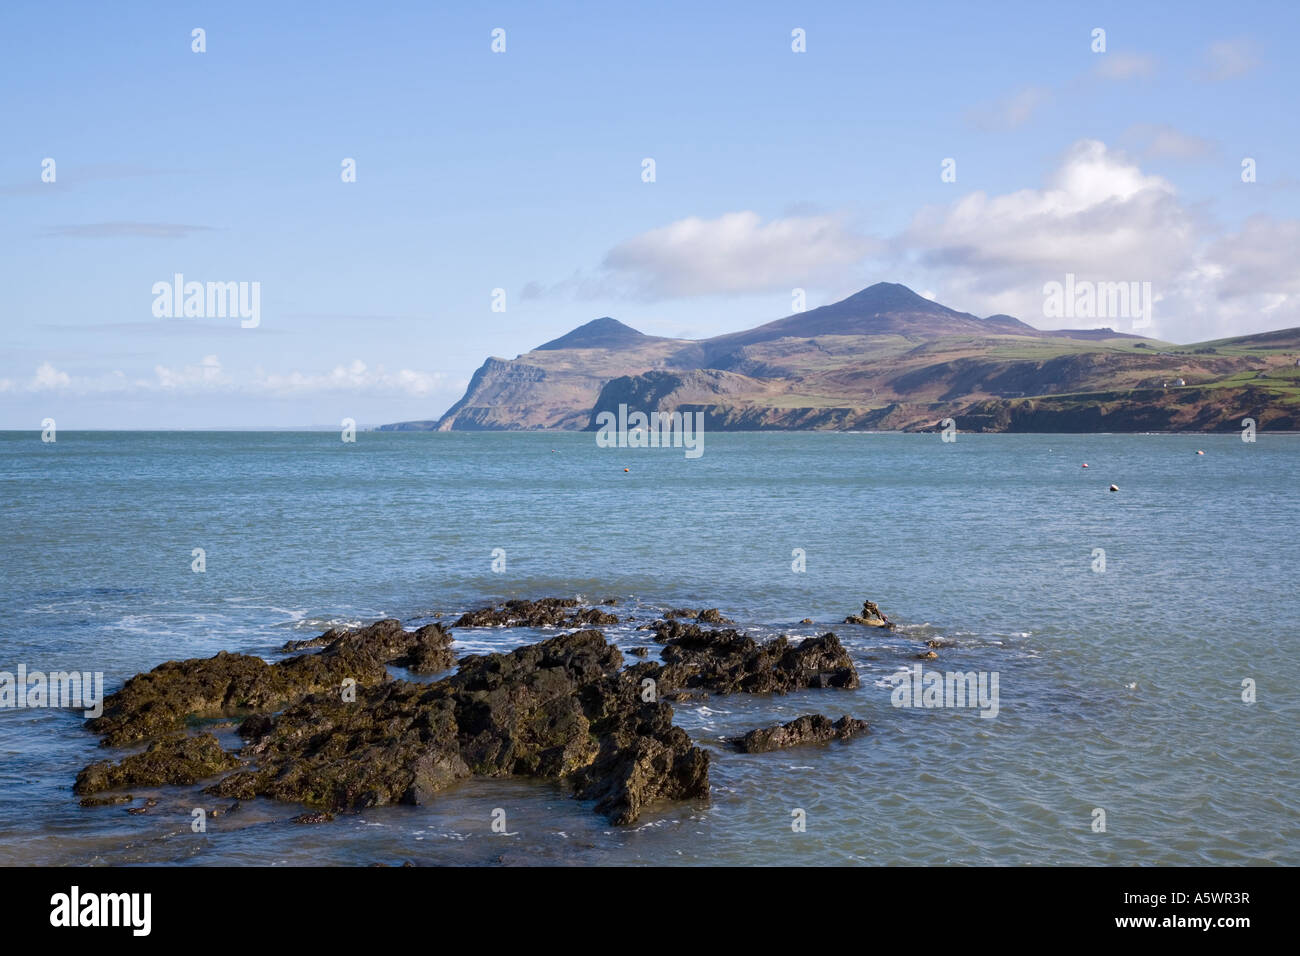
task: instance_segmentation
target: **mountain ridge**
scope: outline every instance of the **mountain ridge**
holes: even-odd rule
[[[1108,329],[1040,330],[1007,314],[979,317],[933,301],[898,283],[878,282],[837,302],[699,341],[652,336],[605,315],[509,360],[491,357],[475,372],[464,395],[438,419],[380,426],[381,430],[497,430],[590,428],[600,410],[614,410],[620,402],[646,404],[645,410],[700,410],[714,429],[926,429],[947,418],[965,418],[967,430],[1038,430],[1035,424],[1051,419],[1059,430],[1075,419],[1081,429],[1125,430],[1122,420],[1143,428],[1227,428],[1234,414],[1285,429],[1300,427],[1300,372],[1294,355],[1300,350],[1300,329],[1278,330],[1184,346]],[[1113,407],[1104,416],[1089,412],[1087,395],[1095,403],[1136,406],[1127,419]]]

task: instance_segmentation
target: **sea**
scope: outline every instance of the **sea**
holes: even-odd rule
[[[106,694],[162,662],[236,651],[276,660],[285,641],[392,616],[413,627],[514,598],[616,599],[620,623],[603,630],[620,648],[655,647],[642,627],[672,608],[716,608],[757,639],[837,634],[855,661],[861,687],[677,702],[674,719],[711,756],[709,799],[656,805],[631,826],[614,827],[556,781],[474,778],[422,805],[373,808],[312,825],[291,822],[304,808],[257,798],[235,808],[195,787],[134,788],[132,804],[82,808],[71,787],[82,766],[131,752],[101,748],[78,709],[0,707],[0,864],[133,865],[1026,865],[1300,864],[1300,435],[1016,435],[857,433],[708,433],[698,459],[677,448],[600,448],[593,433],[357,433],[352,443],[331,432],[58,432],[54,443],[33,431],[0,433],[0,670],[102,672]],[[812,713],[867,720],[869,735],[757,755],[736,753],[729,737]],[[932,672],[997,676],[997,709],[902,693]],[[457,654],[503,651],[556,634],[555,630],[456,629]],[[844,622],[870,599],[898,624],[892,632]]]

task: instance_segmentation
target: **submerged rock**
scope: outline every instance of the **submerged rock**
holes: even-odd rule
[[[303,813],[291,818],[290,822],[297,824],[318,824],[332,821],[334,818],[333,814],[327,812],[319,811],[317,812],[309,812]]]
[[[762,753],[784,748],[847,738],[868,732],[867,722],[845,716],[834,722],[824,715],[815,714],[801,716],[788,723],[751,731],[730,741],[737,750],[747,753]]]
[[[154,798],[148,798],[142,806],[127,808],[126,813],[134,815],[144,815],[157,806],[159,801]]]
[[[111,794],[103,796],[90,796],[83,798],[80,802],[80,806],[88,808],[104,806],[115,805],[132,802],[135,798],[129,794]]]
[[[874,602],[866,600],[860,614],[848,616],[844,622],[876,627],[891,629],[895,627],[895,623],[889,620]]]
[[[213,734],[202,734],[195,736],[174,736],[155,741],[145,752],[129,756],[117,763],[105,760],[94,763],[79,772],[73,788],[74,793],[87,795],[114,788],[171,785],[188,785],[239,766],[242,761],[223,750]]]

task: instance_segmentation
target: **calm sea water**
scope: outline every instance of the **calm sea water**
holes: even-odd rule
[[[259,800],[192,833],[191,808],[223,805],[195,789],[133,790],[161,801],[149,814],[79,807],[70,787],[79,768],[106,755],[73,711],[0,709],[0,863],[361,864],[365,863],[758,864],[1300,864],[1300,652],[1296,631],[1300,558],[1300,436],[1261,435],[1253,445],[1232,436],[1012,436],[857,434],[707,434],[704,457],[687,461],[680,450],[598,449],[591,434],[361,434],[349,445],[333,433],[60,433],[54,445],[33,433],[0,433],[0,668],[102,670],[108,690],[163,661],[235,650],[268,656],[287,639],[392,615],[412,624],[516,596],[617,597],[629,622],[606,632],[626,648],[648,643],[635,628],[671,606],[716,607],[758,635],[838,633],[857,662],[862,688],[676,705],[676,721],[713,754],[711,801],[660,807],[631,828],[614,828],[555,785],[528,780],[468,781],[425,807],[379,808],[313,827],[288,822],[302,808]],[[1000,711],[893,708],[887,677],[913,660],[929,638],[952,642],[928,668],[999,673]],[[722,738],[812,711],[867,719],[872,735],[846,743],[753,756],[730,753]],[[458,631],[458,651],[503,650],[547,636],[523,630]],[[870,597],[901,625],[892,636],[839,623]],[[206,549],[206,573],[191,572],[192,548]],[[491,832],[495,808],[506,810],[507,834]],[[791,830],[792,810],[806,811],[806,833]],[[792,550],[806,552],[806,573],[792,572]],[[506,550],[505,573],[491,571],[495,548]],[[1246,678],[1256,682],[1256,703],[1241,700]],[[1096,808],[1106,811],[1106,833],[1092,830]]]

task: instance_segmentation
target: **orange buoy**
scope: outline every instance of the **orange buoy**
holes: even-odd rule
[[[1203,455],[1206,453],[1202,450],[1198,450],[1196,454],[1199,455]]]
[[[1082,463],[1082,468],[1087,468],[1090,466],[1086,463]]]
[[[624,472],[626,473],[630,471],[630,469],[626,468],[624,468]]]

